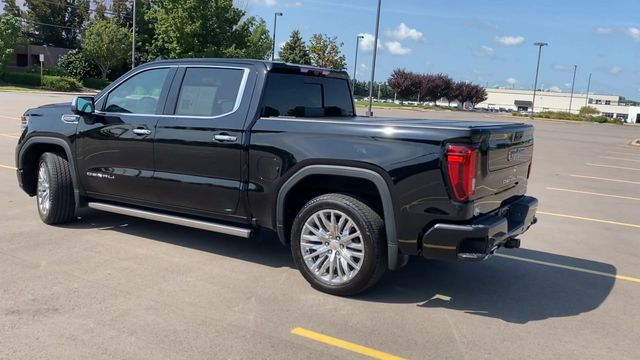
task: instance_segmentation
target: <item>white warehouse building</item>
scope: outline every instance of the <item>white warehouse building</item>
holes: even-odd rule
[[[572,100],[570,93],[546,91],[537,91],[536,95],[534,112],[553,111],[568,111],[571,103],[571,113],[578,113],[580,109],[586,104],[599,110],[602,115],[613,118],[619,118],[631,123],[640,123],[640,107],[628,106],[624,104],[625,99],[620,96],[589,93],[588,98],[586,93],[574,93]],[[533,90],[523,90],[496,88],[486,88],[488,97],[487,100],[477,105],[477,108],[492,110],[513,111],[528,112],[532,110],[533,94]]]

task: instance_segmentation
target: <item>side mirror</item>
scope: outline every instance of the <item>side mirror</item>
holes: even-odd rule
[[[74,113],[79,114],[91,114],[95,112],[95,106],[93,97],[86,97],[78,96],[73,99],[71,104],[71,108]]]

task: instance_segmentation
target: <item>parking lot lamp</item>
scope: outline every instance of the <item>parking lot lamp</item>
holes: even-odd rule
[[[572,83],[570,99],[569,108],[569,113],[571,113],[572,103],[574,91],[575,80],[577,69],[577,65],[574,65],[574,70]]]
[[[545,42],[537,42],[533,44],[539,47],[539,48],[536,71],[535,76],[532,105],[531,113],[531,117],[533,117],[535,110],[535,101],[537,88],[537,84],[540,64],[541,52],[542,47],[546,46],[549,44]]]
[[[273,35],[272,52],[271,57],[271,61],[274,61],[275,59],[275,51],[276,37],[277,21],[277,17],[279,16],[283,16],[283,13],[281,12],[275,12],[274,15],[274,22]]]
[[[352,95],[355,95],[356,77],[357,66],[358,60],[358,52],[359,44],[360,40],[364,38],[364,36],[362,35],[358,35],[356,41],[355,59],[354,64],[353,77],[353,81]]]
[[[375,75],[376,60],[379,30],[380,13],[381,5],[381,0],[378,0],[377,5],[377,10],[375,32],[373,48],[373,54],[371,74],[371,80],[369,86],[369,99],[368,116],[373,116],[372,107],[373,84]]]

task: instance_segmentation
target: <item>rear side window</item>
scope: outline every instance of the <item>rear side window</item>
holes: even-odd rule
[[[231,113],[236,109],[236,104],[239,97],[240,89],[244,75],[244,69],[218,68],[187,68],[181,87],[175,112],[176,115],[193,116],[219,116]]]
[[[345,79],[329,78],[314,76],[291,74],[270,73],[263,99],[262,117],[277,117],[281,116],[294,117],[319,117],[342,116],[355,116],[348,81]]]

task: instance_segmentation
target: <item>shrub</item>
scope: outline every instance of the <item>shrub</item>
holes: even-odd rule
[[[26,72],[5,72],[2,77],[5,82],[16,85],[39,86],[41,85],[41,79],[39,74],[30,73]]]
[[[64,70],[65,74],[82,81],[88,78],[94,78],[100,76],[100,71],[97,65],[89,59],[80,51],[76,49],[77,50],[72,50],[60,58],[58,62],[58,67]]]
[[[77,80],[73,78],[69,77],[52,76],[44,75],[44,87],[57,91],[76,91],[82,89],[82,84]]]
[[[96,78],[90,78],[83,80],[83,82],[84,86],[91,89],[100,90],[104,89],[107,85],[108,86],[111,82],[108,80]]]

